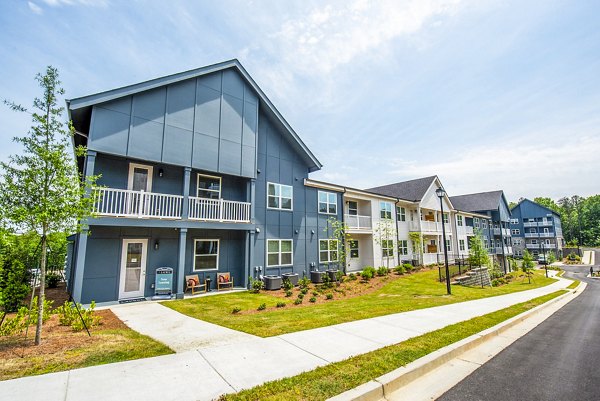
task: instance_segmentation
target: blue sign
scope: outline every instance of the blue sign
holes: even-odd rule
[[[157,268],[156,272],[155,281],[155,294],[158,295],[171,294],[172,292],[173,273],[173,269],[168,267],[160,267],[162,268]]]

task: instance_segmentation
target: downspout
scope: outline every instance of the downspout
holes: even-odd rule
[[[502,220],[500,212],[500,207],[498,207],[499,218],[500,232],[501,236],[502,252],[502,262],[504,273],[505,274],[507,274],[505,256],[504,248],[505,248],[503,232],[504,228],[502,226]]]
[[[347,271],[347,264],[348,256],[346,252],[346,235],[345,214],[344,206],[345,204],[345,195],[347,191],[345,186],[342,195],[342,214],[341,212],[342,218],[342,227],[344,228],[342,244],[342,249],[344,256],[343,274],[346,275]]]

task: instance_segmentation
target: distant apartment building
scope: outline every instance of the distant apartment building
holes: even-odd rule
[[[537,258],[544,253],[554,252],[555,256],[562,256],[562,249],[564,245],[560,215],[556,212],[546,207],[527,199],[523,199],[515,206],[511,210],[511,218],[510,225],[515,257],[521,257],[525,248]]]

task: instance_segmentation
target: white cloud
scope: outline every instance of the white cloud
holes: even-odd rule
[[[79,5],[90,6],[105,6],[108,4],[108,0],[41,0],[47,5],[53,7],[59,7],[64,5],[67,6]]]
[[[36,14],[41,15],[43,12],[42,8],[40,7],[36,4],[30,1],[29,0],[28,5],[29,7],[32,12]]]

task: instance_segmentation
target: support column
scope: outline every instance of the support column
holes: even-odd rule
[[[183,184],[183,190],[182,215],[182,219],[185,220],[188,218],[189,212],[189,199],[190,187],[191,167],[184,167]]]
[[[184,294],[185,263],[186,250],[187,238],[187,228],[181,228],[179,232],[178,264],[177,275],[177,288],[176,299],[182,299]]]
[[[255,198],[256,194],[255,193],[256,180],[255,179],[251,179],[250,181],[248,194],[247,199],[248,197],[247,201],[251,203],[251,214],[250,219],[251,223],[255,223],[255,204],[256,206]]]
[[[87,223],[85,220],[79,223],[81,223],[83,227],[77,238],[77,244],[75,262],[74,282],[72,288],[72,296],[76,302],[81,302],[84,273],[88,234],[89,234]],[[86,177],[94,175],[96,152],[94,151],[87,151],[84,170],[84,177]],[[89,188],[84,196],[90,197]]]

